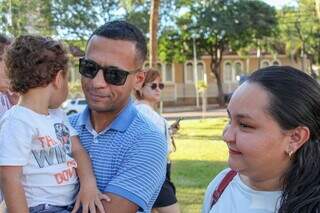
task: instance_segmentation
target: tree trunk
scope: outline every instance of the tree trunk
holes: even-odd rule
[[[317,16],[320,21],[320,0],[315,0],[316,10]]]
[[[156,68],[157,60],[157,38],[158,24],[159,14],[160,0],[152,0],[151,2],[150,21],[149,25],[150,37],[150,56],[149,61],[150,67],[155,68]]]
[[[215,75],[217,83],[218,95],[218,103],[220,107],[224,107],[225,105],[224,93],[223,88],[221,76],[222,72],[220,68],[220,66],[222,59],[223,50],[220,50],[219,54],[217,50],[212,54],[211,55],[211,70],[214,75]]]
[[[218,76],[216,76],[217,80],[218,93],[219,97],[218,95],[219,106],[221,107],[224,107],[225,105],[225,101],[223,88],[222,83],[221,74]],[[218,68],[219,70],[221,69],[219,68]],[[219,72],[221,71],[216,71]]]

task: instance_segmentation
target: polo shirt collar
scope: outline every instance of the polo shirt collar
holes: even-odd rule
[[[118,131],[124,132],[129,126],[131,124],[137,113],[137,110],[134,105],[132,100],[130,99],[127,105],[120,111],[118,115],[106,129],[112,129]],[[84,125],[88,128],[92,129],[92,127],[90,117],[90,110],[88,106],[87,106],[82,113],[80,113],[77,123],[78,126]]]

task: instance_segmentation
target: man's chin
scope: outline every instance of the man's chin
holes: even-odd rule
[[[115,111],[115,109],[114,105],[103,105],[103,106],[95,104],[89,104],[89,106],[90,110],[100,113],[107,112],[111,112]]]

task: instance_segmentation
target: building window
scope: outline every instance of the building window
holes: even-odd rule
[[[205,80],[204,79],[204,75],[205,69],[204,71],[204,66],[203,62],[198,62],[197,65],[197,77],[198,79],[196,80],[201,81]]]
[[[164,80],[166,82],[173,82],[173,75],[172,64],[167,64],[165,65]]]
[[[278,60],[274,60],[272,64],[275,66],[280,66],[281,65],[279,61]]]
[[[158,62],[156,65],[156,69],[161,73],[162,73],[162,64]]]
[[[150,65],[147,61],[146,63],[144,63],[143,67],[146,69],[150,67]]]
[[[235,75],[235,79],[233,80],[239,81],[241,76],[242,74],[243,76],[243,63],[239,61],[235,63],[234,65]]]
[[[264,68],[270,66],[269,61],[265,60],[261,62],[261,68]]]
[[[233,73],[232,72],[232,64],[230,62],[226,62],[224,65],[223,76],[224,82],[231,82],[232,80]]]
[[[185,82],[188,83],[192,83],[194,82],[193,71],[193,64],[190,62],[188,62],[185,67]]]

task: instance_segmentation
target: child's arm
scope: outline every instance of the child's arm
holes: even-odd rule
[[[95,212],[96,207],[101,213],[105,213],[103,206],[100,200],[104,199],[109,202],[110,200],[108,196],[101,194],[97,187],[95,177],[92,171],[92,167],[91,162],[87,153],[81,145],[78,136],[71,136],[72,146],[72,157],[76,160],[77,164],[77,173],[79,177],[80,181],[80,190],[76,202],[75,206],[72,212],[76,212],[79,207],[81,202],[83,212]]]
[[[1,166],[0,169],[1,169],[0,174],[0,180],[1,188],[3,192],[8,212],[13,213],[27,213],[29,212],[25,195],[25,192],[21,183],[22,170],[22,166]]]

